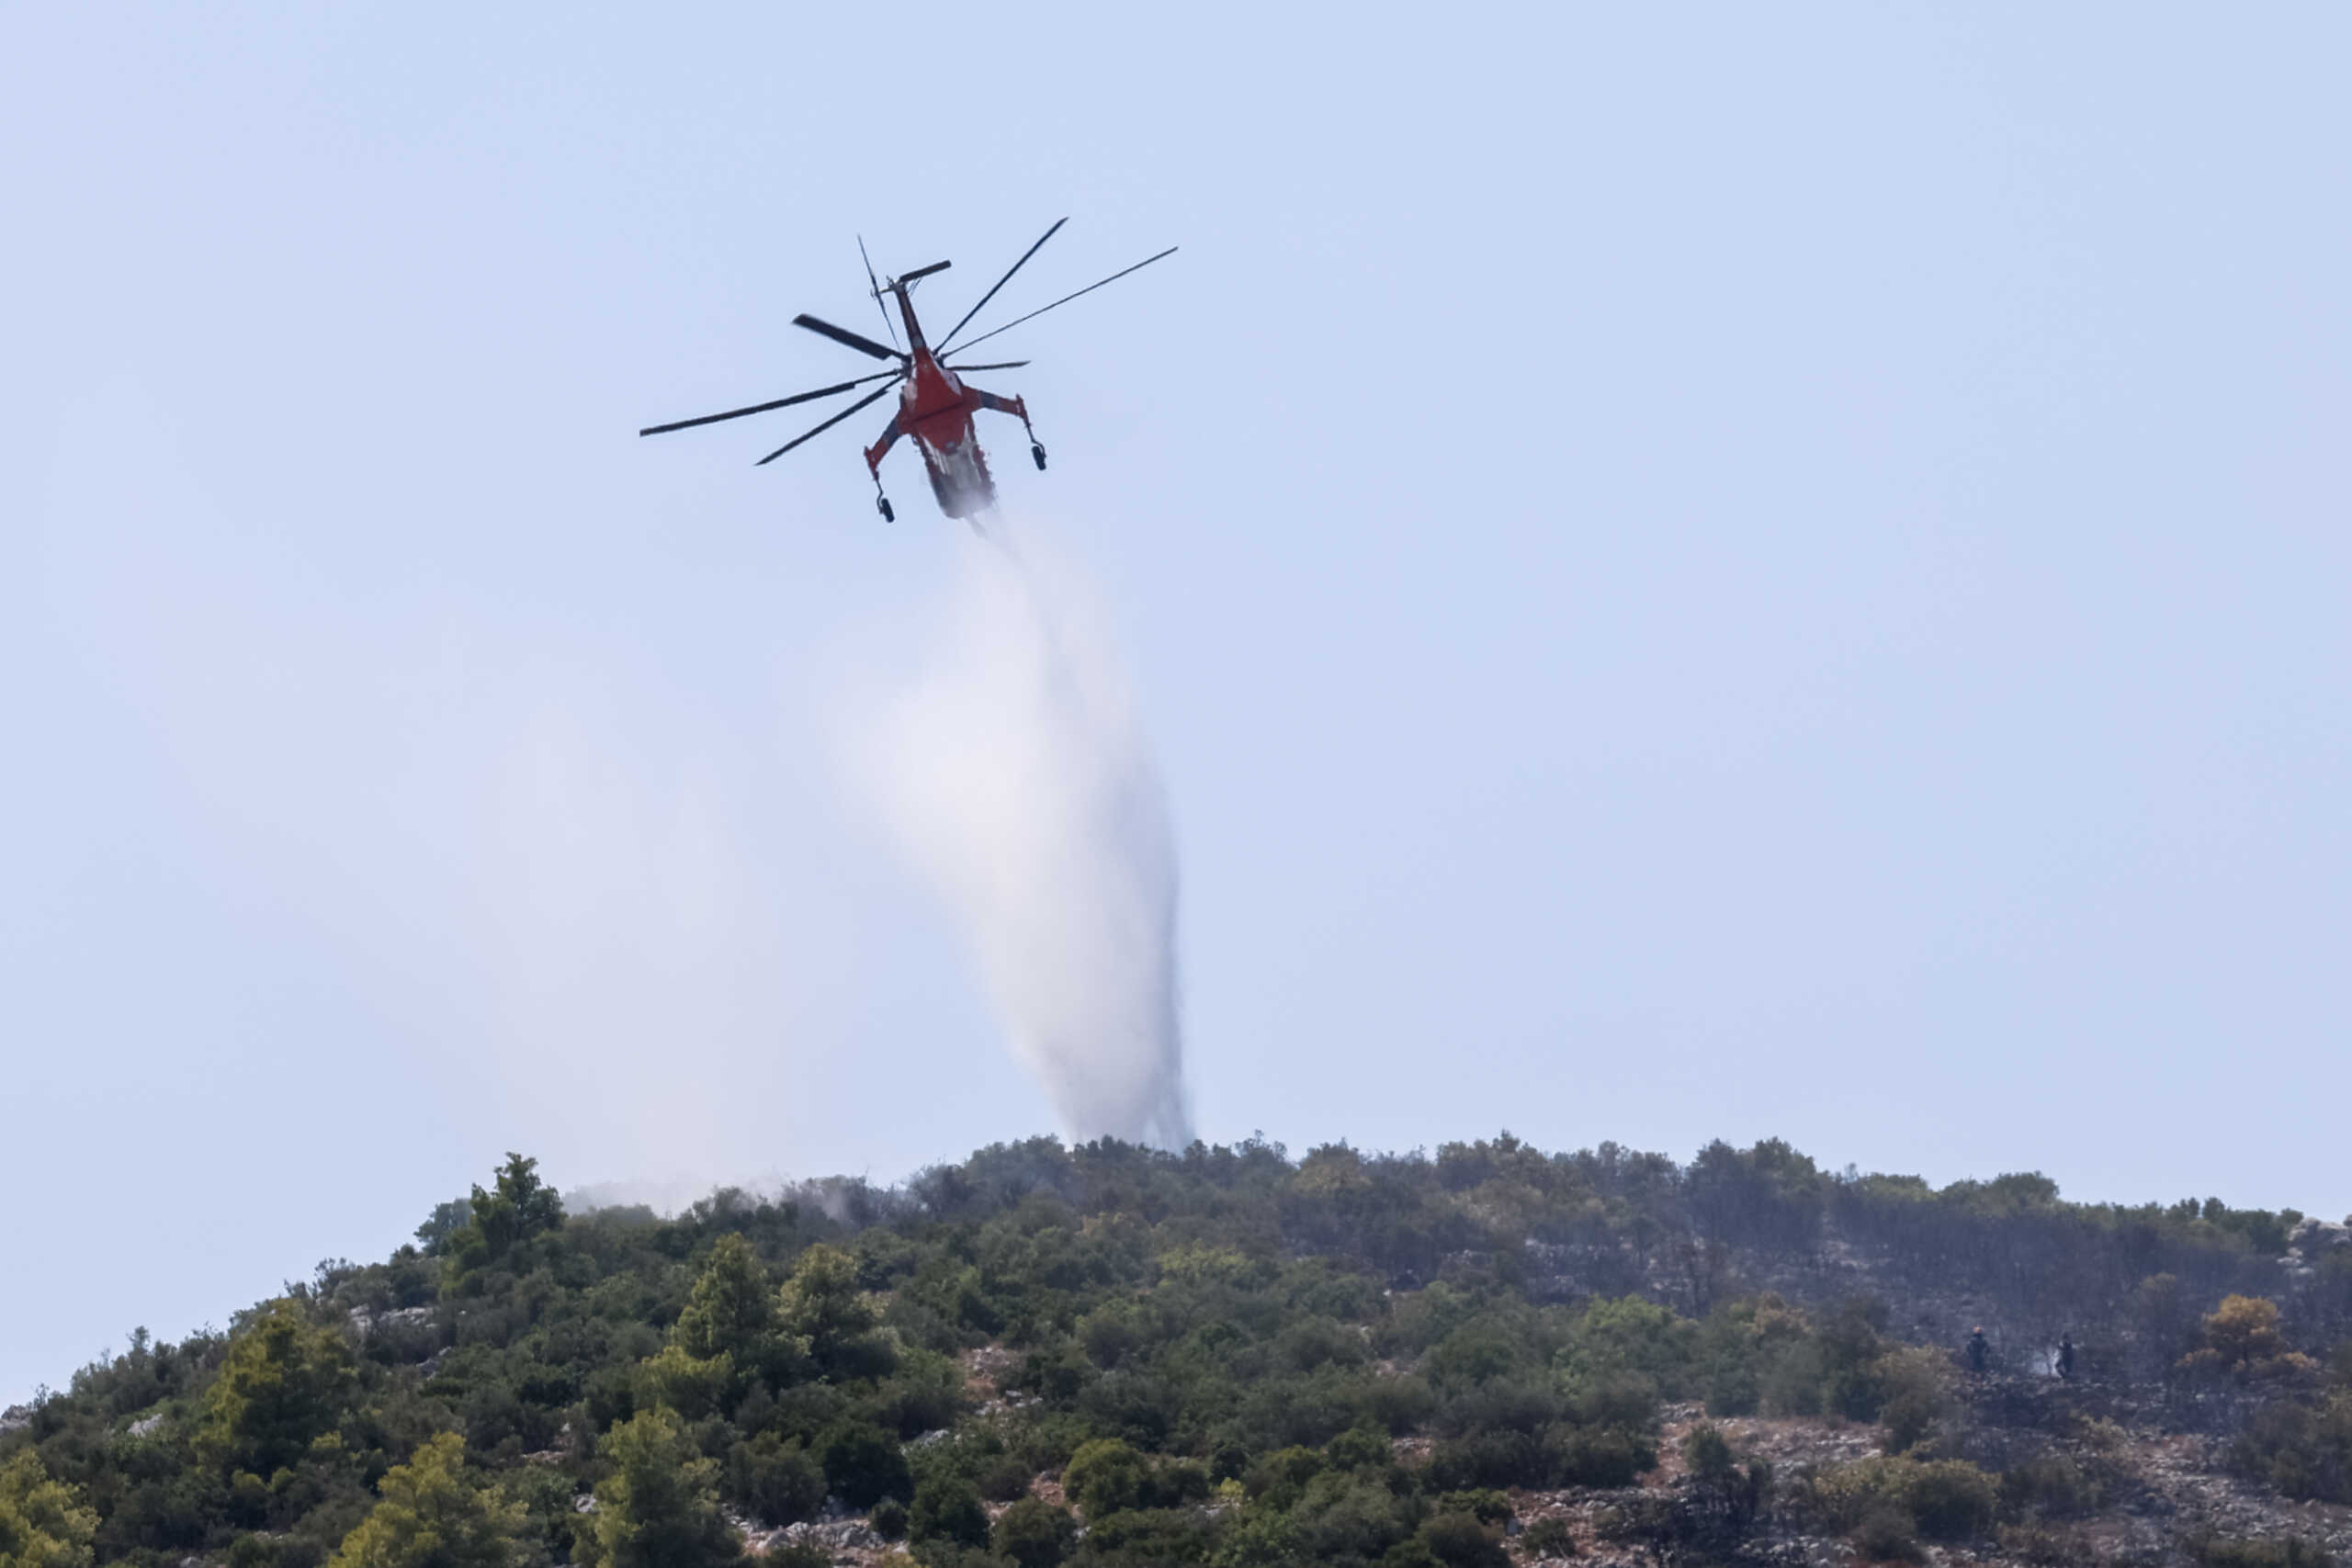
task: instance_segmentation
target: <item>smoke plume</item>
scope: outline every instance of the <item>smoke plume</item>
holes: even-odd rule
[[[1175,932],[1177,878],[1166,799],[1114,640],[1094,596],[1075,569],[1032,533],[1015,539],[991,516],[984,541],[967,549],[939,640],[911,684],[880,705],[883,716],[865,760],[894,837],[958,920],[1013,1050],[1040,1077],[1071,1138],[1104,1136],[1179,1148],[1192,1139],[1183,1084]]]

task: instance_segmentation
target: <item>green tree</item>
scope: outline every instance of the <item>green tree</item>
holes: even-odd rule
[[[729,1403],[729,1396],[736,1380],[732,1358],[724,1353],[701,1360],[672,1343],[635,1369],[640,1402],[647,1406],[661,1405],[675,1410],[689,1420],[699,1420]]]
[[[449,1258],[447,1280],[454,1284],[469,1272],[505,1262],[520,1247],[563,1224],[565,1216],[560,1196],[537,1175],[537,1161],[512,1151],[494,1177],[494,1190],[487,1191],[478,1184],[471,1188],[468,1223],[446,1236],[445,1247]]]
[[[763,1384],[807,1358],[805,1342],[779,1332],[781,1304],[778,1293],[750,1242],[738,1233],[727,1233],[717,1241],[662,1350],[640,1367],[638,1375],[646,1404],[666,1404],[693,1421],[718,1410],[732,1411],[751,1387]]]
[[[703,1457],[677,1416],[664,1409],[643,1412],[610,1429],[600,1442],[599,1454],[614,1468],[611,1476],[595,1488],[596,1512],[575,1541],[575,1559],[586,1568],[719,1568],[739,1562],[741,1545],[720,1514],[715,1495],[718,1462]]]
[[[841,1248],[820,1243],[805,1249],[781,1295],[779,1320],[784,1332],[805,1346],[822,1375],[836,1381],[887,1376],[897,1359],[887,1338],[876,1331],[876,1314],[859,1283],[855,1258]]]
[[[265,1480],[295,1464],[317,1438],[334,1429],[357,1386],[348,1346],[336,1332],[311,1325],[293,1300],[280,1299],[267,1303],[232,1344],[220,1373],[203,1395],[197,1434],[198,1450],[230,1472],[246,1472]]]
[[[75,1489],[51,1479],[37,1452],[22,1448],[0,1468],[0,1568],[88,1568],[93,1562],[93,1541],[99,1520],[96,1512],[83,1505]]]
[[[437,1256],[446,1250],[452,1237],[465,1227],[471,1217],[471,1206],[467,1199],[456,1199],[438,1204],[414,1232],[415,1240],[422,1252],[428,1256]]]
[[[2317,1364],[2309,1358],[2290,1350],[2278,1327],[2279,1311],[2276,1303],[2266,1298],[2233,1294],[2225,1296],[2215,1312],[2205,1316],[2201,1325],[2201,1347],[2180,1360],[2182,1370],[2203,1375],[2224,1373],[2242,1379],[2292,1377],[2316,1373]]]
[[[748,1239],[731,1231],[718,1238],[671,1335],[672,1343],[701,1360],[727,1354],[740,1369],[756,1366],[764,1357],[776,1330],[780,1308],[779,1294]]]
[[[405,1464],[391,1467],[379,1485],[379,1500],[364,1520],[345,1537],[327,1568],[509,1568],[522,1559],[528,1522],[524,1504],[507,1499],[494,1485],[482,1484],[466,1472],[464,1440],[456,1433],[441,1433],[424,1443]]]

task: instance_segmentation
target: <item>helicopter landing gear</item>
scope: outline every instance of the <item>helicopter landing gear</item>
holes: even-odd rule
[[[1046,469],[1047,463],[1046,452],[1043,446],[1033,440],[1030,450],[1036,468],[1041,471]]]
[[[886,524],[895,522],[895,515],[891,504],[877,486],[876,508]]]

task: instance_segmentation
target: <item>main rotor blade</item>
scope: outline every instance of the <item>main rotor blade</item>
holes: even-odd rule
[[[643,436],[703,425],[770,411],[840,393],[878,379],[897,378],[901,372],[891,371],[864,378],[729,412],[643,428],[638,433]]]
[[[1022,367],[1032,362],[1026,361],[1016,361],[980,365],[960,365],[945,367],[960,374],[967,371],[984,371],[1007,368]]]
[[[1059,306],[1175,253],[1179,247],[1171,247],[1109,276],[971,340],[962,346],[967,349]]]
[[[755,466],[763,466],[854,414],[889,392],[891,388],[886,385],[760,459]]]
[[[861,236],[858,240],[862,261],[868,275],[871,292],[886,324],[886,332],[896,352],[897,340],[894,324],[891,320],[888,307],[883,304],[878,284]]]
[[[903,359],[903,355],[854,333],[804,313],[795,317],[794,323],[878,359]]]
[[[1056,222],[979,300],[942,341],[943,345],[952,345],[956,333],[962,330],[1027,261],[1069,220],[1065,216]],[[942,346],[941,354],[947,352],[947,347]]]

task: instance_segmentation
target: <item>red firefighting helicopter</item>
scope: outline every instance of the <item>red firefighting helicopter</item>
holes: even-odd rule
[[[965,372],[1017,368],[1029,361],[949,366],[947,358],[1175,252],[1170,248],[956,346],[956,337],[1068,220],[1058,220],[973,307],[935,349],[926,342],[910,297],[918,282],[950,267],[944,260],[880,282],[865,259],[871,294],[882,313],[891,347],[806,313],[796,316],[794,323],[897,367],[888,371],[724,412],[643,428],[640,437],[718,423],[842,393],[880,380],[883,386],[757,461],[761,466],[773,461],[899,388],[899,408],[877,441],[864,452],[876,487],[878,510],[887,523],[896,516],[878,479],[879,465],[900,436],[912,436],[925,461],[927,476],[941,510],[951,518],[967,518],[995,503],[994,484],[974,430],[973,415],[983,408],[1020,417],[1030,438],[1032,457],[1040,471],[1046,467],[1046,452],[1037,440],[1023,399],[1004,398],[967,385],[960,378]],[[884,295],[896,299],[909,346],[900,351]]]

